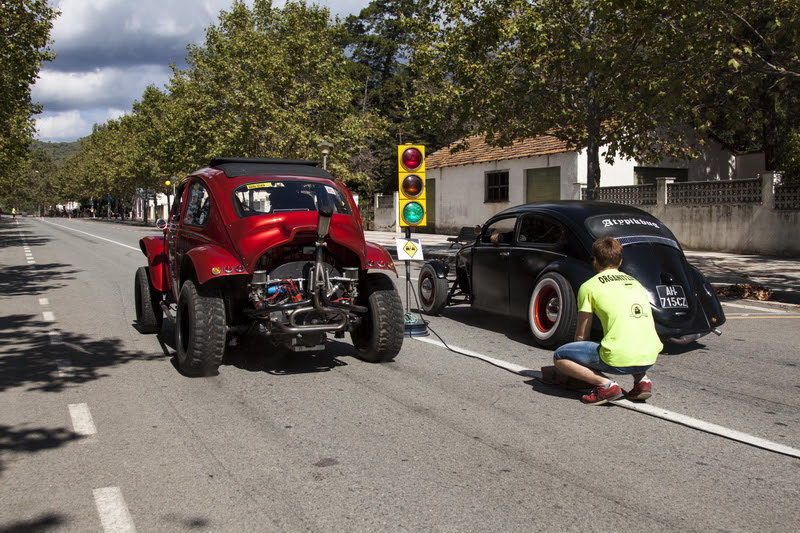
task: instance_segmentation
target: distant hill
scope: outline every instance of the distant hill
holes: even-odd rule
[[[45,142],[37,140],[33,141],[30,148],[32,150],[40,150],[46,153],[54,162],[58,166],[60,166],[79,151],[83,140],[79,140],[72,142]]]

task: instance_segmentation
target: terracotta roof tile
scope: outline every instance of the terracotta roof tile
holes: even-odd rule
[[[437,151],[426,157],[426,169],[437,168],[527,157],[559,153],[569,151],[565,142],[549,135],[545,135],[516,142],[511,147],[492,147],[486,143],[482,135],[467,137],[466,141],[469,145],[469,149],[451,153],[450,150],[456,143]]]

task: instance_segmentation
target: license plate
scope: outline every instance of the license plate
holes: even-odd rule
[[[665,309],[683,309],[688,308],[688,303],[682,286],[676,285],[656,285],[657,293],[659,298],[660,306]]]

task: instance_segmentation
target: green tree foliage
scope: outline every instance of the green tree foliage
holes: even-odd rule
[[[339,176],[352,185],[365,186],[367,177],[354,172],[349,163],[370,138],[380,134],[386,125],[374,113],[355,109],[352,97],[357,88],[348,68],[348,61],[340,44],[342,27],[330,23],[328,9],[299,2],[287,2],[282,9],[274,8],[270,1],[256,0],[251,10],[242,2],[235,2],[230,12],[222,12],[218,25],[208,28],[204,46],[190,47],[187,71],[175,71],[169,89],[180,111],[179,120],[193,138],[183,145],[193,163],[207,162],[213,156],[258,156],[317,159],[319,155],[317,144],[324,140],[334,144],[328,164]]]
[[[800,116],[793,112],[798,106],[800,6],[795,0],[760,2],[753,0],[536,0],[377,0],[342,24],[331,21],[328,9],[292,0],[279,9],[268,0],[255,0],[250,6],[238,0],[207,31],[204,44],[189,47],[187,69],[176,69],[164,90],[149,86],[128,116],[96,128],[75,159],[60,172],[68,191],[77,196],[130,195],[137,186],[165,191],[164,180],[190,172],[216,156],[256,156],[318,159],[317,144],[324,140],[334,144],[328,167],[361,194],[395,189],[396,143],[417,142],[436,148],[477,132],[497,146],[548,132],[577,148],[589,148],[589,183],[599,184],[599,158],[631,157],[648,163],[694,155],[710,137],[720,139],[735,150],[765,150],[770,168],[785,168],[800,177]]]
[[[773,103],[772,96],[796,82],[798,3],[708,0],[704,2],[640,0],[625,3],[619,0],[542,0],[535,2],[519,0],[436,0],[430,17],[419,24],[417,31],[421,45],[415,50],[414,65],[420,73],[418,105],[426,105],[433,124],[444,124],[450,117],[461,135],[483,133],[492,144],[505,145],[519,139],[550,132],[577,148],[600,146],[609,160],[617,155],[655,162],[666,156],[683,157],[693,154],[718,125],[720,130],[731,130],[732,124],[752,118],[741,104],[746,100],[763,111]],[[590,182],[599,183],[599,175],[590,153]],[[765,114],[761,122],[771,122]]]
[[[53,161],[57,166],[61,165],[77,153],[80,149],[81,141],[79,140],[71,142],[46,142],[38,140],[33,140],[30,146],[30,151],[41,151],[46,153]]]
[[[4,0],[0,6],[0,98],[0,165],[4,170],[0,179],[3,196],[10,201],[15,196],[19,177],[28,167],[28,148],[34,128],[32,117],[40,108],[32,102],[30,86],[35,81],[42,62],[53,58],[47,47],[52,20],[58,13],[50,8],[45,0]]]
[[[796,112],[800,97],[800,4],[792,0],[774,0],[769,2],[740,1],[721,1],[699,4],[704,20],[720,29],[707,55],[716,63],[709,72],[714,81],[710,85],[704,111],[708,119],[706,124],[698,124],[698,128],[708,127],[729,144],[739,150],[764,151],[767,170],[786,170],[800,179],[796,140],[800,134],[800,120]]]
[[[414,87],[414,80],[408,64],[414,45],[408,24],[417,18],[421,5],[418,0],[375,0],[357,15],[351,15],[345,20],[346,40],[345,44],[351,58],[352,75],[359,85],[354,102],[363,112],[374,111],[386,120],[387,128],[383,135],[373,138],[368,150],[363,150],[356,161],[363,169],[380,182],[379,188],[385,192],[395,189],[397,176],[396,145],[405,142],[413,142],[438,147],[452,140],[441,135],[439,129],[427,127],[425,117],[419,115],[411,103]]]
[[[301,2],[287,2],[283,8],[275,8],[269,0],[255,0],[251,8],[241,1],[234,2],[229,12],[221,12],[218,23],[207,30],[204,44],[189,47],[186,70],[173,69],[173,74],[165,92],[150,86],[133,108],[132,114],[95,129],[68,172],[76,191],[105,193],[112,179],[130,186],[154,188],[166,193],[164,181],[174,175],[183,176],[218,156],[242,156],[303,159],[319,159],[318,143],[326,140],[335,146],[328,160],[329,170],[357,191],[368,192],[373,188],[369,176],[352,163],[370,141],[386,130],[386,123],[376,113],[355,108],[353,96],[357,90],[342,46],[343,28],[330,22],[329,10]]]

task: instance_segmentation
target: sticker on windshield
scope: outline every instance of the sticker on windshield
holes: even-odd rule
[[[273,187],[273,183],[266,182],[264,183],[260,183],[248,184],[247,187],[248,190],[251,189],[266,188]]]
[[[684,309],[689,307],[685,295],[683,287],[678,285],[657,285],[656,287],[660,305],[663,309]]]

